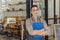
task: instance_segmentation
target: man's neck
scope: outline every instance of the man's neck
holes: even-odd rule
[[[33,17],[34,21],[38,22],[36,21],[38,21],[38,17],[34,16],[36,17]]]

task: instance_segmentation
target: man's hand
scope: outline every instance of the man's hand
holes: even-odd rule
[[[38,35],[42,35],[43,36],[47,35],[46,32],[46,30],[45,32],[43,28],[41,31],[40,29]]]
[[[45,36],[46,34],[46,30],[45,32],[43,28],[42,30],[34,30],[31,35],[40,35]]]
[[[39,30],[34,30],[31,35],[37,35],[39,32]]]

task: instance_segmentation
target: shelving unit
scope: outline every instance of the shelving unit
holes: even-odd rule
[[[14,31],[15,30],[15,25],[17,26],[20,26],[20,22],[21,22],[21,30],[20,30],[21,33],[20,34],[21,35],[21,40],[23,40],[23,36],[24,36],[24,20],[27,20],[23,18],[23,17],[26,17],[26,1],[24,2],[22,1],[22,2],[18,2],[18,3],[9,3],[7,5],[9,8],[6,9],[5,11],[3,11],[3,13],[5,18],[4,18],[4,24],[3,25],[4,25],[4,27],[7,27],[8,24],[6,23],[7,22],[7,18],[11,17],[14,18],[14,16],[16,17],[17,20],[16,20],[16,23],[18,23],[18,24],[13,24],[13,25],[9,24],[11,26],[10,28],[8,28],[8,30],[13,30],[11,31],[13,33],[16,32]],[[21,17],[22,19],[18,18]],[[16,28],[17,31],[19,31],[17,30],[18,28]],[[4,4],[2,4],[3,6]],[[22,18],[21,16],[23,16]],[[11,28],[11,27],[13,27]],[[4,9],[3,9],[4,10]],[[13,16],[13,17],[12,17]],[[13,26],[14,26],[14,27]],[[14,31],[14,32],[13,32]]]
[[[21,2],[17,4],[9,4],[9,6],[21,5],[26,4],[26,2]]]
[[[23,17],[16,17],[12,16],[14,17],[8,17],[8,18],[16,18],[16,23],[10,24],[12,23],[8,24],[5,22],[7,21],[7,17],[5,17],[4,20],[5,18],[4,28],[5,28],[8,33],[17,34],[19,33],[15,33],[15,32],[19,32],[20,33],[19,36],[20,34],[21,40],[23,40],[24,32],[24,20],[27,18],[22,16]],[[17,29],[21,28],[20,29],[20,30]],[[8,29],[6,29],[6,28],[7,28]],[[14,31],[14,30],[15,30],[16,31]]]
[[[26,16],[26,1],[25,2],[21,1],[22,2],[14,3],[12,4],[12,3],[10,3],[8,4],[9,9],[6,9],[5,11],[3,11],[3,13],[4,15],[8,16],[8,15],[11,15],[12,16],[13,13],[15,16]],[[12,14],[10,14],[11,12]],[[15,14],[14,13],[15,13]],[[24,14],[24,15],[23,14]]]

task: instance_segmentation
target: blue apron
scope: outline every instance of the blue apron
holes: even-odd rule
[[[45,27],[43,27],[43,23],[41,22],[33,22],[32,24],[33,30],[41,30]],[[31,36],[30,39],[31,40],[44,40],[44,36],[38,35],[33,35],[35,36]]]

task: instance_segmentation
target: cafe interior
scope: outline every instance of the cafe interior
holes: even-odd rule
[[[26,29],[26,24],[25,26],[26,19],[31,17],[31,16],[30,12],[31,14],[30,9],[32,5],[37,5],[39,9],[39,16],[41,16],[43,17],[43,20],[44,18],[48,26],[49,30],[49,35],[45,36],[45,40],[58,40],[55,38],[56,36],[55,37],[56,33],[55,35],[54,25],[59,25],[60,23],[60,15],[59,17],[60,13],[59,11],[60,9],[60,5],[59,4],[60,0],[0,0],[0,40],[28,40],[28,37],[29,35]]]

